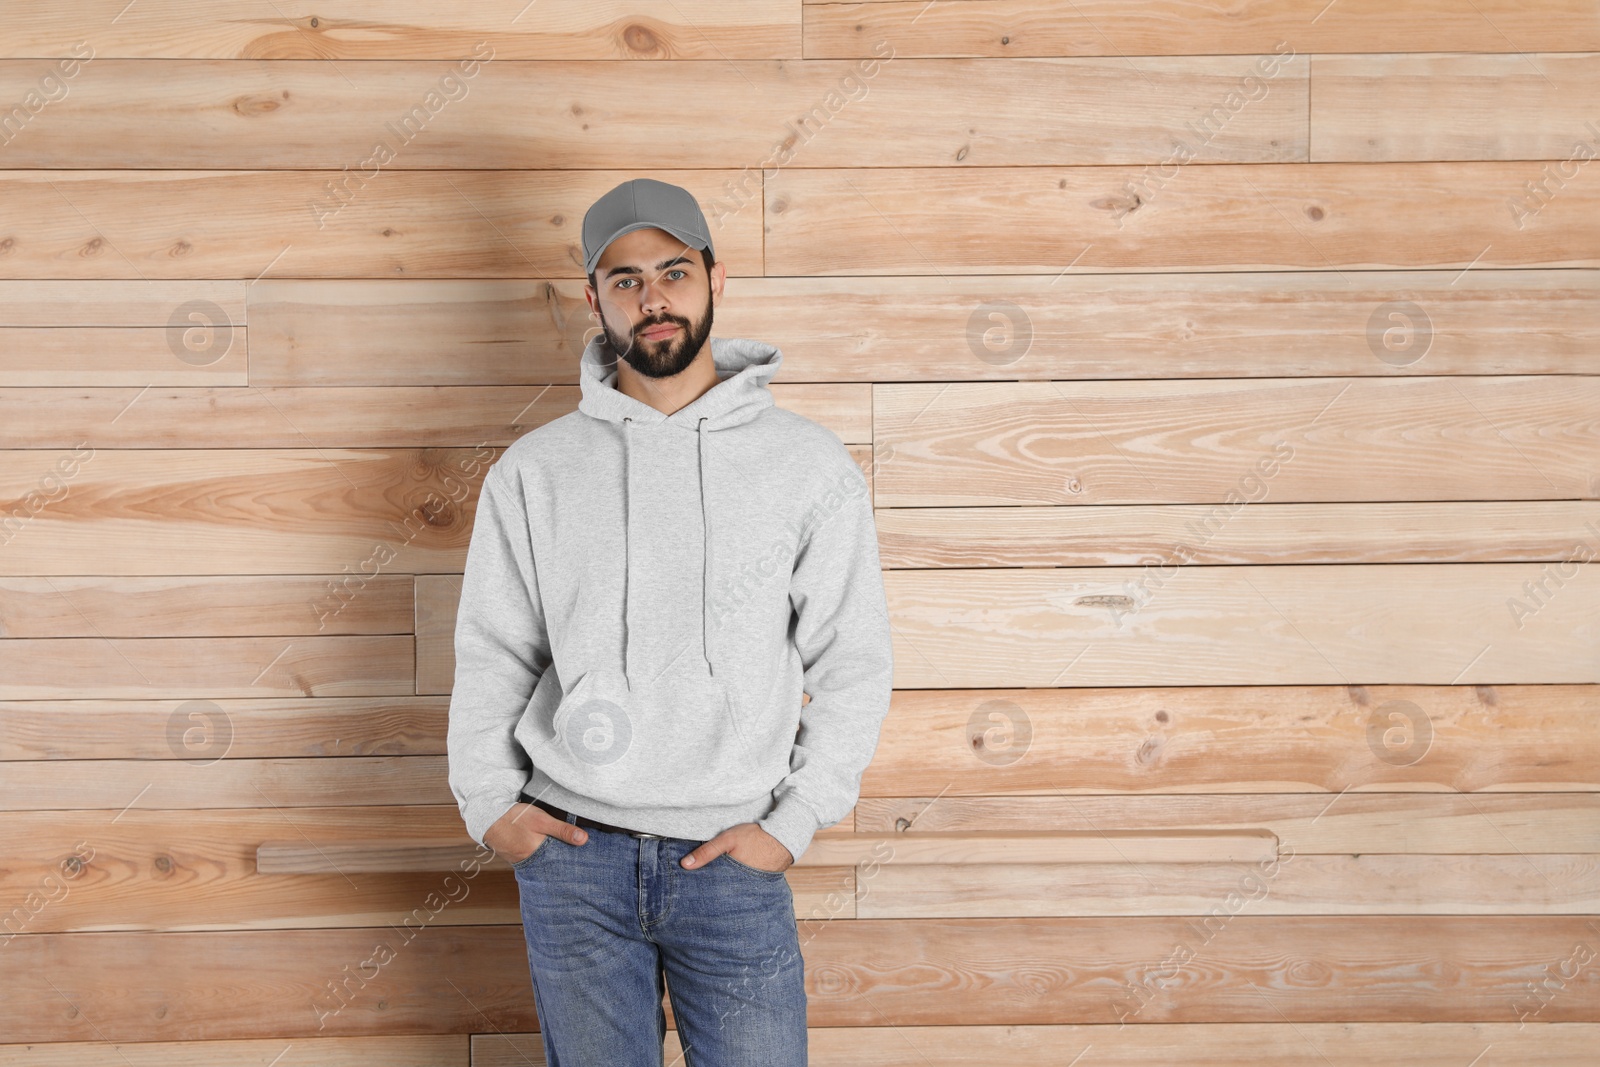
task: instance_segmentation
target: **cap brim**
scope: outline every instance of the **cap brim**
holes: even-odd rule
[[[636,222],[625,226],[615,231],[599,244],[596,250],[585,263],[585,274],[593,274],[600,259],[611,243],[621,236],[636,230],[650,228],[660,229],[672,235],[689,247],[696,250],[702,250],[709,246],[697,237],[685,233],[675,228],[652,222]]]

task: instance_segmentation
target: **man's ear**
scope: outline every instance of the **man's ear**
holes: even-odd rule
[[[714,261],[709,279],[712,306],[718,306],[722,295],[726,277],[726,265],[722,260]]]

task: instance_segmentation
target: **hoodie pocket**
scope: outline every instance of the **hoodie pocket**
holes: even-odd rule
[[[746,803],[769,792],[788,770],[788,750],[781,751],[781,762],[771,759],[774,749],[760,733],[759,724],[743,714],[735,693],[717,676],[686,671],[629,687],[620,671],[605,669],[586,672],[563,698],[553,720],[554,735],[544,769],[562,785],[603,804],[621,808],[717,806]]]

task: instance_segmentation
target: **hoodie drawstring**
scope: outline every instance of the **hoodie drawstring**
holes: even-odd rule
[[[632,658],[630,654],[633,629],[631,623],[632,585],[630,576],[632,571],[631,548],[631,516],[634,494],[632,486],[633,464],[631,460],[631,417],[624,417],[624,449],[625,484],[624,529],[625,536],[624,571],[624,675],[630,691]]]
[[[711,576],[712,564],[712,533],[706,489],[705,465],[706,417],[701,417],[697,424],[698,439],[699,483],[702,506],[703,532],[703,571],[702,604],[703,652],[709,674],[715,675],[711,658],[709,634],[710,630],[709,605],[712,586]]]

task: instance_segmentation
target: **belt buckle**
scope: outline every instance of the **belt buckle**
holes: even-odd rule
[[[642,839],[665,839],[665,835],[661,835],[631,830],[627,832],[632,836]]]

